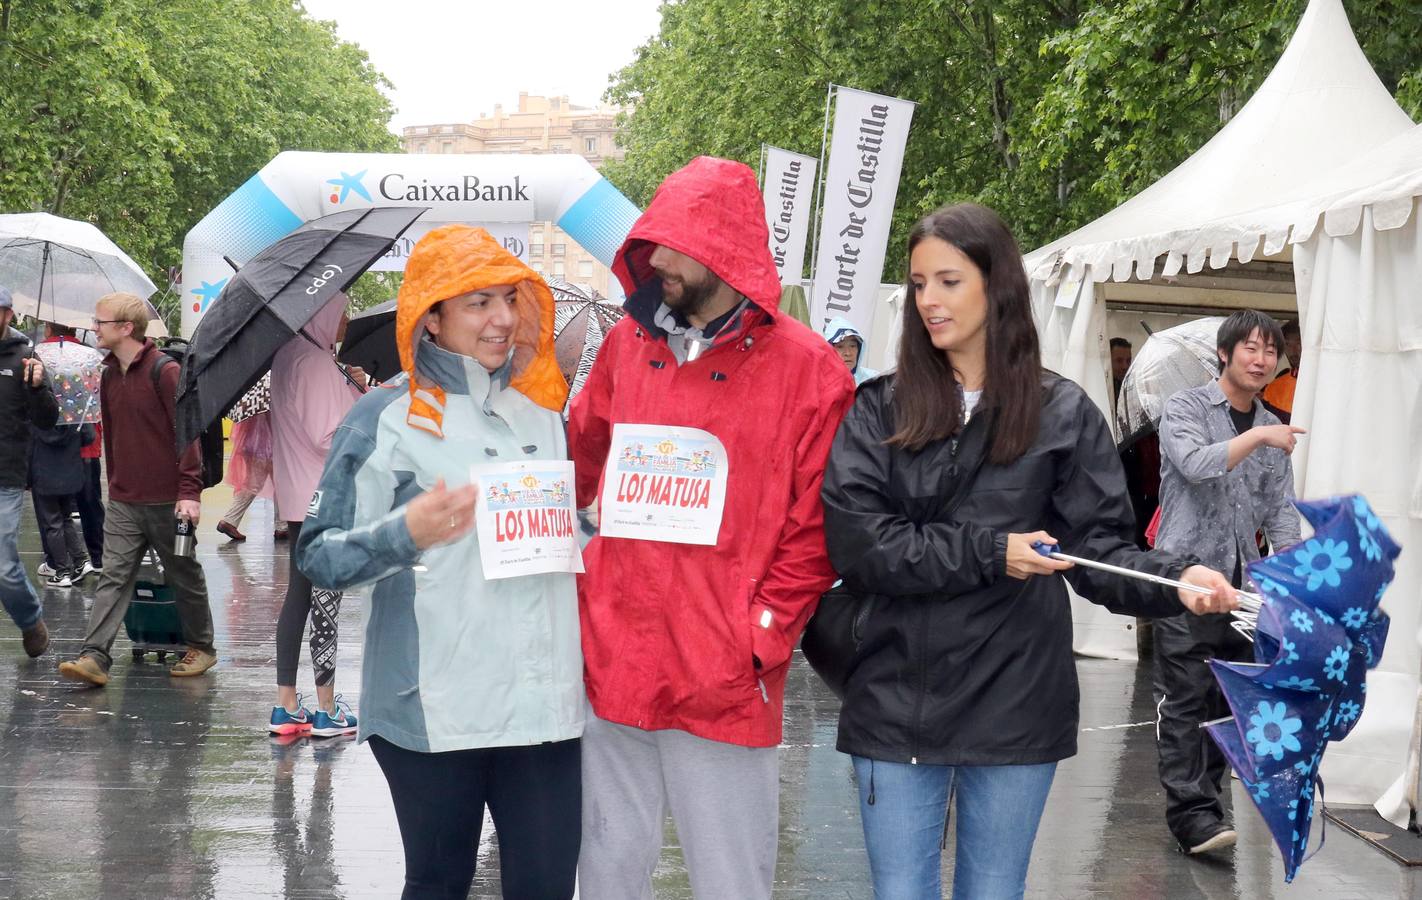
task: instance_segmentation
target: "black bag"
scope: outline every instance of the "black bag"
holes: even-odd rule
[[[844,699],[847,683],[862,641],[865,627],[882,595],[857,593],[841,582],[823,594],[816,610],[808,622],[801,641],[801,648],[810,666],[840,701]],[[977,453],[965,478],[960,481],[946,503],[930,521],[949,520],[963,498],[967,496],[989,451],[985,441],[976,446]]]
[[[204,489],[215,486],[223,480],[224,472],[225,440],[221,418],[204,430],[200,436],[202,467],[202,480]],[[150,369],[155,391],[161,391],[160,380],[162,370],[171,364],[183,365],[188,351],[187,342],[179,338],[167,338],[160,347],[161,356]]]

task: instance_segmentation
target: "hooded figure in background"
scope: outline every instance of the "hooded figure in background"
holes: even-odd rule
[[[785,679],[793,649],[822,592],[835,580],[824,544],[820,487],[833,433],[854,396],[850,374],[822,337],[777,309],[781,295],[754,173],[741,163],[701,156],[664,181],[618,253],[613,268],[628,297],[627,314],[608,335],[582,391],[571,405],[569,431],[580,508],[591,507],[606,481],[599,513],[603,533],[588,544],[580,593],[590,715],[584,740],[585,852],[579,870],[584,900],[651,897],[650,876],[662,844],[663,810],[672,810],[696,898],[765,900],[771,895],[778,827],[778,761]],[[679,515],[668,486],[706,485],[724,484],[724,505],[706,516],[690,542],[673,543]],[[633,515],[615,490],[643,466],[648,473],[670,472],[657,499]],[[644,536],[626,536],[629,519]]]
[[[298,542],[298,559],[315,584],[335,590],[373,584],[367,607],[359,736],[369,742],[389,784],[406,854],[406,897],[466,896],[472,883],[486,804],[498,829],[503,890],[510,897],[572,897],[579,849],[580,748],[585,702],[574,574],[542,574],[485,580],[476,531],[471,464],[567,459],[562,413],[568,389],[557,366],[553,340],[553,296],[541,277],[478,228],[452,224],[434,230],[419,241],[409,258],[397,305],[396,332],[404,374],[363,396],[339,428]]]
[[[862,357],[865,343],[861,334],[846,318],[836,317],[830,320],[823,331],[823,335],[828,343],[834,348],[846,365],[854,378],[857,386],[877,376],[879,372],[863,364]]]
[[[290,540],[288,588],[276,626],[276,701],[268,728],[275,734],[309,731],[319,737],[354,733],[357,723],[336,700],[335,683],[338,614],[342,594],[338,591],[316,589],[295,563],[295,543],[337,428],[360,394],[346,379],[334,357],[334,346],[341,332],[349,299],[339,292],[302,328],[311,341],[299,335],[289,340],[274,356],[271,368],[271,467],[278,521],[285,523]],[[314,713],[300,704],[295,688],[302,643],[309,619],[310,649],[317,699]]]

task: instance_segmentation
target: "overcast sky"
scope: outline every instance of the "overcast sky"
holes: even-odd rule
[[[375,66],[395,85],[392,97],[396,110],[390,125],[395,132],[408,125],[470,121],[502,102],[506,110],[516,109],[518,93],[565,95],[576,105],[594,106],[607,87],[609,75],[633,60],[635,49],[657,33],[659,0],[615,0],[614,4],[575,0],[303,0],[313,18],[336,21],[339,37],[362,46]]]

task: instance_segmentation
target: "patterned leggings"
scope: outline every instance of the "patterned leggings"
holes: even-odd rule
[[[310,581],[296,566],[295,555],[301,527],[301,522],[289,522],[289,577],[287,593],[277,622],[277,685],[283,687],[295,687],[302,640],[309,617],[310,623],[310,650],[317,687],[330,684],[335,674],[338,617],[342,592],[313,588]]]

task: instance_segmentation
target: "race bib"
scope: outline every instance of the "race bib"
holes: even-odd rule
[[[573,491],[573,464],[567,461],[528,461],[473,466],[470,479],[477,485],[476,521],[482,570],[488,580],[543,573],[581,573],[583,566],[576,536],[576,515]]]
[[[613,431],[600,502],[600,534],[605,537],[638,539],[685,544],[716,545],[724,508],[729,463],[725,448],[715,436],[699,429],[656,425],[616,424]]]

